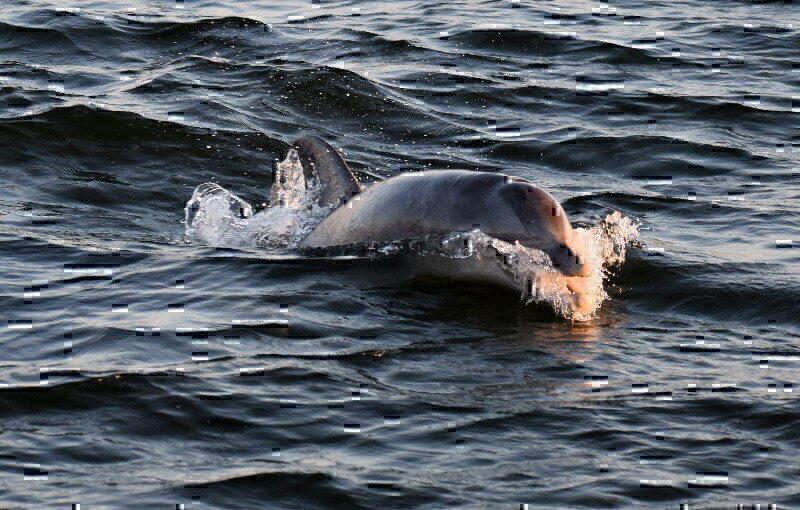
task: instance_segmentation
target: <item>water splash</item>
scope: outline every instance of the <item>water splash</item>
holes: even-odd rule
[[[581,321],[592,319],[607,296],[603,283],[613,269],[624,261],[627,246],[638,240],[638,230],[634,221],[614,211],[596,226],[579,232],[586,237],[591,275],[586,277],[569,277],[557,270],[545,252],[492,238],[478,230],[385,243],[361,243],[346,246],[303,249],[303,253],[319,256],[352,255],[383,257],[410,256],[425,262],[420,267],[443,276],[488,280],[516,289],[524,302],[547,304],[560,316],[570,320]],[[185,208],[185,237],[187,241],[211,246],[261,248],[296,250],[299,244],[332,210],[315,205],[320,192],[315,181],[306,182],[297,152],[291,149],[286,159],[279,164],[271,191],[270,207],[256,214],[245,201],[214,183],[206,183],[197,187]]]
[[[270,196],[270,206],[254,215],[250,205],[240,198],[214,183],[204,183],[197,187],[185,207],[185,241],[211,246],[226,247],[294,249],[332,210],[316,204],[320,191],[315,180],[306,182],[297,152],[293,148],[284,160],[279,163]]]
[[[491,282],[512,288],[518,292],[522,301],[547,305],[563,318],[575,321],[591,320],[608,296],[604,289],[604,282],[615,268],[624,261],[627,246],[638,239],[638,229],[631,219],[616,212],[610,214],[598,225],[582,232],[586,236],[591,270],[590,277],[565,276],[553,264],[549,256],[542,251],[515,243],[510,243],[493,238],[478,230],[385,243],[361,243],[345,246],[303,249],[303,253],[318,256],[335,256],[353,254],[365,257],[387,257],[407,256],[426,263],[418,263],[421,273],[431,273],[441,276]]]

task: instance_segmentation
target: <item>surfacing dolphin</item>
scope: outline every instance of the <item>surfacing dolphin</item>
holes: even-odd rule
[[[522,178],[487,172],[450,170],[409,173],[392,177],[364,189],[350,170],[339,152],[318,136],[302,136],[294,144],[302,165],[306,183],[317,179],[323,188],[317,204],[336,208],[300,243],[300,247],[324,247],[366,242],[390,242],[429,235],[478,230],[491,237],[544,251],[556,267],[567,276],[588,276],[592,271],[586,255],[586,242],[581,233],[572,228],[562,207],[552,195]]]

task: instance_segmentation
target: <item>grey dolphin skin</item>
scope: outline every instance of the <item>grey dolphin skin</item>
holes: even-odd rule
[[[560,271],[567,275],[587,276],[591,269],[585,257],[585,245],[570,224],[561,206],[553,196],[524,179],[495,173],[457,170],[431,171],[398,175],[373,185],[364,191],[337,151],[318,137],[304,136],[294,144],[302,149],[301,160],[306,176],[314,174],[331,190],[323,201],[338,207],[301,242],[300,247],[323,247],[375,241],[394,241],[429,235],[478,229],[489,236],[508,242],[519,241],[522,245],[544,251]]]

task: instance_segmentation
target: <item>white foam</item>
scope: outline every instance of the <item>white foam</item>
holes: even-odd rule
[[[331,210],[315,205],[320,190],[314,186],[315,182],[306,183],[297,153],[292,149],[286,159],[279,163],[275,180],[272,187],[272,202],[268,208],[255,214],[248,203],[215,183],[204,183],[197,187],[185,208],[185,237],[187,241],[217,247],[252,247],[293,249]]]

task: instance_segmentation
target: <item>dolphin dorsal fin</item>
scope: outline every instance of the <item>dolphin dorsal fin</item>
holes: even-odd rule
[[[318,201],[319,205],[329,207],[338,207],[347,201],[354,195],[361,192],[363,188],[351,171],[340,153],[322,138],[310,134],[297,139],[292,146],[297,152],[302,165],[307,188],[315,179],[320,186],[321,191]]]

